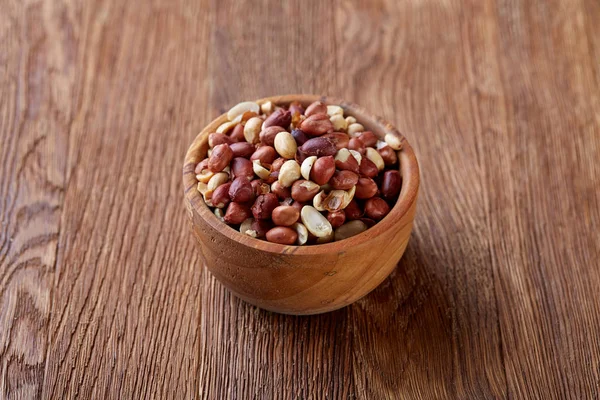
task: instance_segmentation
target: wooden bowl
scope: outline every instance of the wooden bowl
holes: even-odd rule
[[[193,232],[200,244],[199,249],[206,265],[213,275],[235,295],[248,302],[262,308],[281,313],[303,315],[327,312],[346,306],[366,295],[381,283],[392,271],[405,251],[413,224],[420,178],[418,165],[414,152],[406,140],[402,136],[403,148],[398,152],[403,184],[399,198],[389,214],[373,227],[358,235],[341,241],[318,245],[288,246],[268,242],[247,236],[221,222],[206,205],[197,189],[197,182],[194,171],[196,164],[205,157],[208,147],[208,134],[215,131],[219,125],[227,120],[224,113],[213,121],[195,138],[186,155],[183,170],[185,200]],[[401,136],[392,125],[380,118],[375,117],[359,106],[332,98],[312,95],[285,95],[260,99],[259,103],[271,100],[274,104],[285,105],[296,99],[305,107],[316,100],[342,106],[347,114],[352,115],[367,129],[382,139],[387,132]]]

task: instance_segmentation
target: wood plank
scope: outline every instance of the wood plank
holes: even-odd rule
[[[76,60],[78,109],[71,123],[69,151],[64,153],[69,169],[59,241],[58,262],[49,330],[49,347],[43,397],[122,398],[192,398],[197,392],[198,315],[196,307],[201,271],[194,245],[188,230],[181,198],[181,163],[187,145],[194,133],[207,123],[206,43],[208,31],[202,3],[156,2],[140,8],[133,2],[85,2],[80,8],[68,8],[67,24],[73,24]]]
[[[72,99],[70,93],[73,83],[71,74],[73,66],[68,49],[70,37],[61,28],[60,2],[49,4],[38,2],[5,1],[0,8],[0,144],[0,398],[33,398],[41,394],[48,351],[48,322],[51,311],[52,286],[55,279],[56,256],[65,183],[66,159],[55,156],[66,152],[68,140],[68,123],[72,110]]]
[[[397,2],[393,1],[275,2],[153,0],[144,4],[118,1],[0,1],[0,315],[0,398],[598,398],[600,377],[600,275],[597,268],[600,255],[600,39],[600,4],[595,0],[557,1],[490,0]],[[264,312],[233,297],[204,269],[187,223],[181,196],[181,162],[188,144],[199,130],[215,116],[240,100],[293,92],[327,94],[356,102],[394,122],[415,147],[422,168],[422,184],[414,234],[398,269],[371,294],[350,307],[320,316],[296,317]]]
[[[490,41],[496,24],[484,5],[474,2],[462,7],[449,2],[398,3],[394,2],[365,3],[356,1],[341,10],[338,19],[342,39],[338,58],[347,60],[344,67],[357,77],[356,84],[343,97],[360,97],[371,103],[363,106],[377,110],[397,125],[416,149],[421,165],[423,179],[414,233],[406,253],[397,270],[386,283],[352,309],[356,340],[354,372],[358,391],[372,398],[394,398],[400,393],[410,398],[445,397],[468,398],[488,398],[505,396],[506,386],[494,286],[494,278],[490,263],[490,244],[486,222],[485,165],[478,144],[482,139],[481,118],[471,104],[473,83],[465,72],[470,57],[487,58],[482,48],[470,48],[467,40]],[[497,75],[486,76],[491,90],[499,84]]]
[[[594,294],[600,287],[598,270],[600,213],[600,174],[596,160],[600,157],[599,87],[597,65],[592,58],[592,46],[586,25],[600,18],[599,6],[587,11],[577,2],[501,2],[497,8],[500,32],[498,47],[501,57],[503,87],[507,94],[506,105],[509,124],[502,138],[502,150],[489,139],[484,145],[492,173],[489,182],[492,232],[495,245],[493,257],[509,394],[515,398],[593,398],[598,396],[600,342],[598,336],[600,325],[600,306]]]
[[[232,296],[208,273],[202,277],[200,336],[200,398],[352,398],[351,347],[347,310],[319,316],[301,317],[278,315],[257,309]],[[211,95],[212,115],[216,116],[238,102],[277,94],[302,93],[335,94],[338,89],[337,61],[335,53],[333,10],[330,4],[325,2],[287,2],[265,1],[258,4],[235,1],[222,1],[214,3],[213,37],[211,65]]]

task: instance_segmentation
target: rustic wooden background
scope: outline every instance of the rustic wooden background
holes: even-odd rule
[[[597,0],[349,1],[237,1],[0,0],[0,398],[187,398],[244,399],[541,398],[599,398],[600,381],[600,4]],[[350,307],[322,316],[292,317],[263,312],[232,297],[202,268],[184,213],[180,167],[187,147],[202,126],[239,100],[296,92],[327,94],[354,101],[396,123],[417,150],[422,170],[422,185],[414,234],[398,269],[372,294]]]

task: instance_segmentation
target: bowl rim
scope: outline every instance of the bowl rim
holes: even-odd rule
[[[183,182],[185,199],[202,219],[216,231],[220,234],[236,242],[254,249],[270,253],[303,255],[311,255],[345,251],[349,247],[358,246],[381,234],[400,221],[403,216],[410,210],[417,198],[420,181],[419,167],[414,151],[406,139],[393,125],[383,118],[373,115],[359,105],[341,100],[334,97],[306,94],[291,94],[266,97],[254,101],[260,104],[270,101],[274,104],[287,104],[295,100],[305,104],[320,101],[329,105],[338,105],[347,110],[367,129],[380,131],[385,134],[392,133],[400,137],[402,144],[402,149],[398,151],[400,166],[400,170],[403,180],[401,191],[395,205],[383,219],[370,228],[359,234],[346,239],[318,245],[284,245],[270,242],[245,235],[219,220],[204,202],[203,198],[196,189],[198,183],[194,172],[196,164],[200,161],[197,155],[201,147],[207,139],[208,133],[214,132],[219,125],[227,121],[227,112],[223,113],[208,124],[195,138],[186,152],[183,168]]]

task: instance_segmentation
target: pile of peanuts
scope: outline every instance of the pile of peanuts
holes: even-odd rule
[[[365,231],[387,215],[399,196],[402,180],[399,170],[397,151],[402,147],[401,138],[390,133],[381,141],[372,132],[366,130],[353,116],[345,116],[342,107],[316,101],[304,109],[299,102],[293,102],[287,107],[279,107],[271,103],[241,102],[227,112],[227,121],[209,134],[207,158],[198,163],[195,169],[199,191],[207,204],[218,218],[246,235],[285,245],[319,244],[342,240]]]

